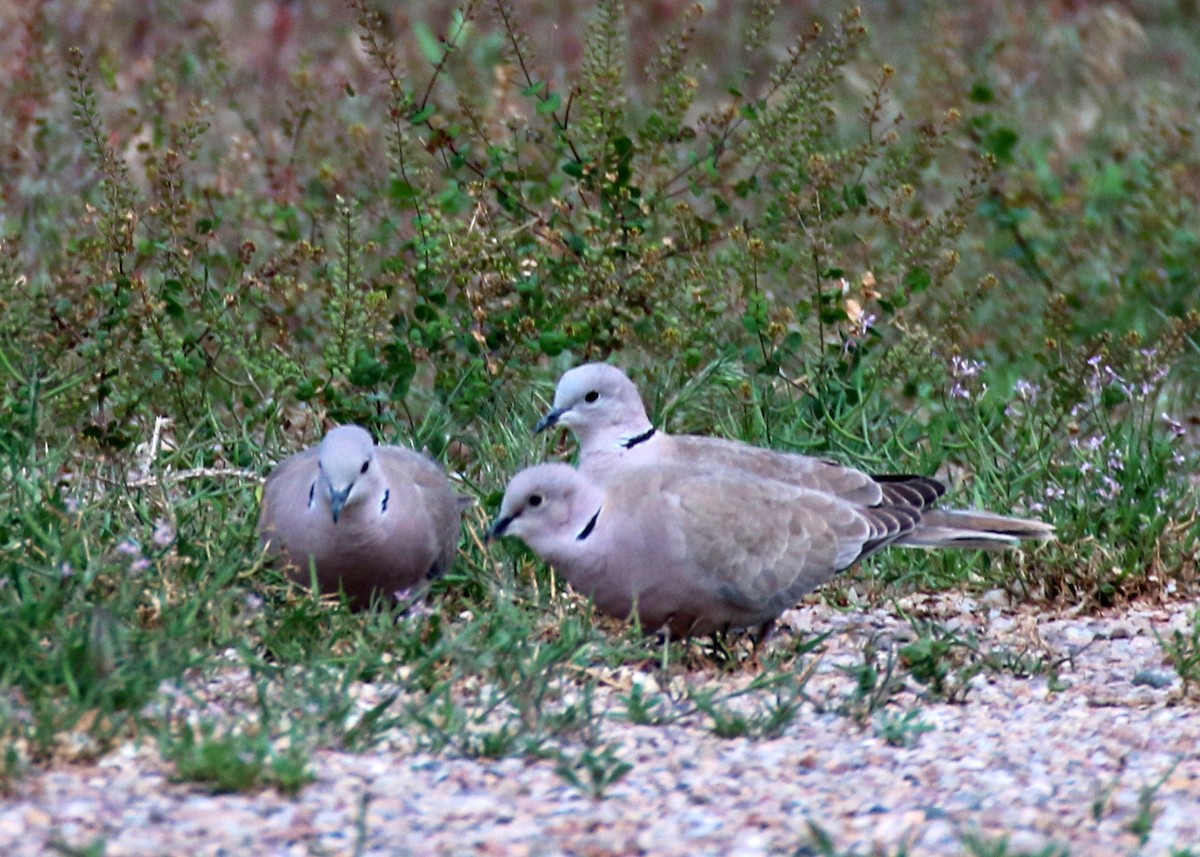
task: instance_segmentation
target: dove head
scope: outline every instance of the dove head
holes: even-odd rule
[[[585,449],[594,444],[614,444],[643,434],[652,428],[637,389],[630,379],[617,367],[602,363],[590,363],[574,368],[563,374],[556,389],[553,407],[536,425],[535,434],[558,424],[566,425],[574,432]]]
[[[587,537],[604,500],[603,491],[572,467],[556,463],[537,465],[522,471],[511,480],[506,490],[499,515],[487,534],[489,539],[515,535],[540,555],[558,541]]]
[[[327,433],[319,448],[319,488],[328,499],[333,523],[337,523],[345,507],[352,505],[370,493],[370,488],[378,478],[375,457],[375,444],[370,434],[360,426],[349,425],[336,428]]]

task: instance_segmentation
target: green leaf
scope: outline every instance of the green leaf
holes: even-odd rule
[[[745,313],[742,318],[742,324],[747,331],[755,336],[760,335],[767,330],[769,323],[768,305],[765,296],[760,293],[754,293],[749,296]]]
[[[470,207],[471,201],[468,195],[461,190],[457,185],[452,185],[440,193],[437,198],[438,203],[441,209],[448,214],[458,214]]]
[[[184,292],[182,283],[177,279],[172,278],[164,281],[161,295],[167,315],[177,321],[182,320],[185,315],[185,309],[183,304]]]
[[[865,186],[860,183],[843,187],[843,199],[848,209],[853,209],[865,207],[869,203]]]
[[[354,364],[351,368],[348,377],[351,383],[359,387],[371,388],[380,381],[384,374],[384,365],[373,355],[365,349],[359,349],[356,354]]]
[[[395,202],[403,204],[411,203],[417,200],[419,195],[417,191],[412,184],[399,178],[394,178],[390,184],[389,192],[391,199]]]
[[[908,290],[915,294],[923,291],[932,284],[932,279],[929,273],[924,269],[920,267],[916,267],[909,271],[904,280],[904,284]]]
[[[984,150],[995,157],[1000,163],[1010,163],[1014,160],[1013,151],[1019,138],[1016,132],[1007,127],[1000,127],[991,131],[984,136],[982,143]]]
[[[422,22],[414,22],[413,31],[420,49],[430,63],[435,66],[441,63],[446,53],[446,48],[440,39],[436,37],[427,25]]]
[[[560,354],[568,347],[569,341],[568,337],[557,331],[543,331],[539,337],[539,349],[546,355],[550,357],[554,357]]]
[[[560,93],[556,92],[552,92],[543,100],[539,102],[536,109],[538,113],[544,115],[554,113],[559,107],[562,101]]]
[[[761,188],[760,181],[756,174],[745,179],[739,180],[734,186],[734,192],[740,198],[746,198],[752,193],[758,192]]]
[[[428,121],[436,111],[434,105],[430,104],[410,115],[409,120],[412,125],[419,125]]]
[[[971,89],[968,97],[972,102],[980,104],[986,104],[994,102],[995,96],[993,90],[985,83],[981,81],[974,84]]]

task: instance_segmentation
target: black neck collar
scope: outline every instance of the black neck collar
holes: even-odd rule
[[[593,531],[603,507],[601,505],[585,526],[576,537],[576,541],[582,541],[589,537]]]
[[[647,441],[653,437],[656,432],[655,427],[650,427],[647,431],[642,434],[633,437],[622,441],[621,444],[625,449],[631,449],[636,446]]]

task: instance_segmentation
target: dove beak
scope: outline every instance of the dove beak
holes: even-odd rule
[[[536,424],[534,428],[534,434],[540,433],[558,424],[562,416],[566,413],[567,409],[563,409],[555,408],[546,413]]]
[[[344,507],[349,497],[353,484],[340,491],[330,490],[330,506],[333,523],[337,524]]]
[[[489,543],[500,538],[506,534],[507,529],[516,516],[511,515],[498,518],[487,531],[485,535],[485,543]]]

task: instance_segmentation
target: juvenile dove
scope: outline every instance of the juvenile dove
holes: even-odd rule
[[[568,426],[578,438],[580,449],[579,471],[604,484],[616,473],[646,464],[676,463],[696,468],[727,467],[798,487],[823,492],[866,508],[883,504],[911,506],[921,511],[921,525],[896,543],[908,546],[1001,549],[1015,545],[1021,539],[1049,539],[1055,528],[1042,522],[982,512],[933,508],[946,489],[935,479],[908,475],[874,475],[831,461],[758,447],[736,441],[696,435],[672,435],[656,430],[649,420],[636,386],[621,370],[608,364],[591,362],[565,372],[557,385],[552,409],[536,424],[535,433],[559,424]]]
[[[421,454],[396,446],[377,446],[366,429],[351,424],[332,429],[319,445],[293,455],[279,464],[266,480],[258,531],[269,552],[285,561],[289,577],[305,586],[311,581],[310,562],[322,593],[343,590],[354,608],[366,607],[374,596],[389,599],[399,593],[418,594],[429,581],[447,572],[453,560],[459,536],[462,503],[439,466]]]
[[[921,512],[912,506],[861,506],[829,494],[722,468],[703,470],[676,464],[658,464],[619,470],[602,485],[566,464],[540,464],[518,473],[510,483],[488,537],[516,536],[566,579],[574,589],[592,598],[597,611],[624,619],[635,613],[645,631],[667,628],[672,636],[707,635],[723,629],[760,626],[764,629],[805,594],[860,559],[915,531]]]

